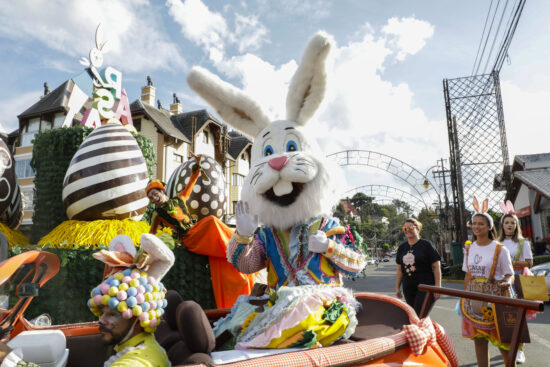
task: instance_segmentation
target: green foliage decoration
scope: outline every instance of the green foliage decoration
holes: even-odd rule
[[[33,143],[33,154],[31,165],[35,172],[34,182],[35,186],[33,224],[30,241],[35,244],[45,235],[62,222],[68,220],[62,200],[62,192],[64,176],[73,157],[83,141],[94,129],[78,125],[74,127],[66,127],[42,131],[35,136]],[[153,174],[156,163],[156,156],[152,142],[147,138],[138,134],[133,134],[145,158],[149,175]]]

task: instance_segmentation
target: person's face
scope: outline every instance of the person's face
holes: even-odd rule
[[[488,237],[489,229],[490,231],[488,220],[484,217],[479,215],[475,215],[473,219],[472,224],[472,231],[475,236],[479,238],[480,237]]]
[[[120,313],[108,307],[103,307],[103,313],[99,320],[99,327],[102,342],[106,345],[112,345],[119,344],[128,333],[133,324],[134,318],[128,319],[123,318]]]
[[[148,193],[148,197],[150,201],[157,205],[161,205],[165,203],[168,199],[166,195],[160,190],[156,189],[151,189]]]
[[[505,235],[511,236],[512,235],[513,235],[516,229],[517,225],[516,221],[511,217],[506,217],[503,221],[503,228]]]
[[[419,236],[419,232],[417,227],[413,224],[415,223],[407,222],[405,222],[403,226],[403,230],[405,235],[408,239],[413,238],[413,239],[418,237]]]

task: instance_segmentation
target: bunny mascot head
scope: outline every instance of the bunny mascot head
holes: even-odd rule
[[[324,96],[326,84],[325,61],[331,47],[331,39],[326,34],[319,32],[310,40],[299,67],[291,81],[286,102],[287,113],[286,120],[271,121],[254,100],[238,89],[199,67],[194,67],[188,76],[187,81],[191,88],[205,99],[228,124],[254,138],[251,161],[251,170],[242,188],[242,199],[249,204],[251,214],[259,216],[259,220],[265,225],[283,229],[289,228],[295,224],[323,214],[328,214],[338,198],[331,177],[327,163],[315,142],[303,132],[303,128],[318,108]]]

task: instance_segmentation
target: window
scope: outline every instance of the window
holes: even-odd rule
[[[141,131],[141,119],[133,119],[133,124],[137,132]]]
[[[30,165],[31,159],[29,158],[27,159],[17,160],[15,164],[16,166],[16,174],[17,178],[23,178],[34,177],[35,173],[33,169],[32,169]]]
[[[53,126],[54,124],[54,128],[61,128],[65,118],[65,115],[63,114],[59,114],[59,113],[55,115],[54,121]]]
[[[236,173],[233,173],[233,186],[242,186],[244,181],[244,176]]]
[[[31,186],[30,188],[23,188],[22,187],[21,192],[23,196],[23,202],[24,208],[27,212],[28,211],[34,210],[33,197],[34,199],[34,190]]]
[[[179,154],[174,153],[173,156],[173,160],[178,163],[183,163],[183,156]]]

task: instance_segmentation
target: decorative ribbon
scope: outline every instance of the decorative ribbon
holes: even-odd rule
[[[404,325],[403,329],[404,329],[406,335],[411,349],[416,356],[417,356],[423,353],[424,349],[427,345],[437,345],[437,341],[436,334],[434,327],[430,318],[426,317],[415,324]]]

